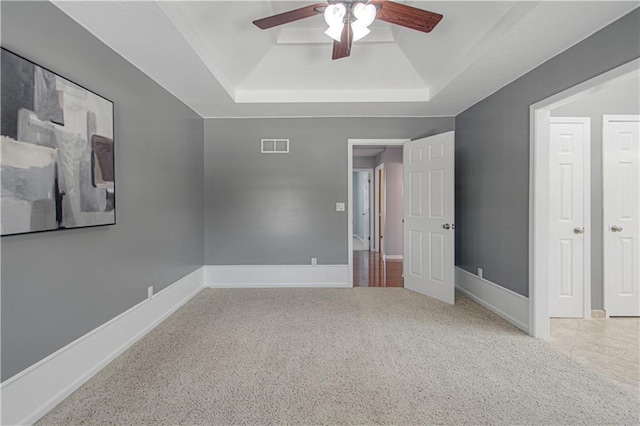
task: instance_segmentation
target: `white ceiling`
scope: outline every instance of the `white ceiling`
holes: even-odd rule
[[[325,21],[319,16],[264,31],[252,25],[251,21],[276,13],[314,3],[295,1],[102,1],[98,2],[54,1],[57,6],[203,117],[404,116],[450,116],[455,115],[569,47],[637,7],[637,1],[584,1],[411,1],[406,4],[444,14],[444,18],[430,35],[377,21],[372,26],[372,34],[354,44],[349,58],[331,61],[331,40],[322,34]]]

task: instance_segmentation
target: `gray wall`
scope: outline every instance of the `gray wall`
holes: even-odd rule
[[[456,265],[476,274],[478,267],[483,268],[484,278],[528,297],[529,133],[529,106],[534,103],[616,67],[640,56],[640,12],[637,8],[629,14],[543,64],[462,113],[456,117]]]
[[[348,259],[347,246],[347,212],[335,212],[335,202],[349,202],[347,183],[347,138],[419,138],[451,130],[454,126],[454,118],[317,118],[291,119],[205,119],[205,264],[222,265],[303,265],[310,264],[311,257],[316,257],[319,264],[346,264]],[[260,154],[260,138],[290,138],[290,154]]]
[[[598,92],[582,98],[574,102],[552,110],[550,115],[558,117],[591,117],[591,223],[590,227],[591,239],[591,293],[593,309],[603,309],[603,297],[604,293],[603,282],[603,233],[602,156],[602,115],[607,114],[640,114],[640,79],[636,78],[628,79]]]
[[[404,235],[403,216],[403,151],[402,147],[387,147],[376,159],[376,167],[381,164],[384,164],[385,197],[385,209],[383,242],[383,251],[385,255],[403,255],[404,251],[403,240]]]
[[[353,157],[353,168],[374,168],[375,166],[375,157]]]
[[[70,230],[2,238],[2,380],[6,379],[116,316],[146,298],[147,286],[154,284],[156,292],[201,266],[203,245],[203,120],[175,98],[49,3],[32,2],[12,3],[2,1],[2,45],[115,102],[116,186],[117,225],[113,226]]]

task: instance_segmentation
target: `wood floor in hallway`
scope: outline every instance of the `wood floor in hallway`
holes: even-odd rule
[[[404,287],[402,275],[403,265],[403,260],[383,260],[381,255],[377,252],[369,251],[353,251],[353,259],[354,287]]]

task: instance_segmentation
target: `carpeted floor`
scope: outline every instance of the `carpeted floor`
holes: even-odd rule
[[[473,302],[459,295],[456,306],[449,306],[404,289],[358,288],[350,289],[206,289],[43,418],[39,424],[199,425],[220,424],[511,424],[638,424],[640,412],[637,397],[539,340],[531,338]]]

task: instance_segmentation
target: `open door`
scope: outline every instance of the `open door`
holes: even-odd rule
[[[403,153],[404,178],[404,287],[453,305],[455,294],[454,269],[454,132],[449,132],[405,143]]]

